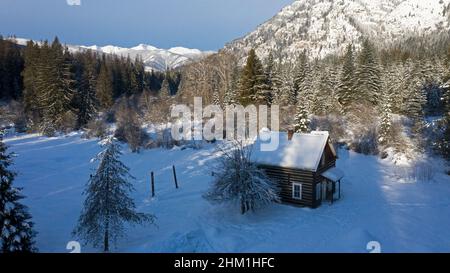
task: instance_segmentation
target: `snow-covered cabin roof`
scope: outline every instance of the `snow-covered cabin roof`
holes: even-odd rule
[[[330,169],[320,175],[327,179],[331,181],[336,182],[340,180],[344,177],[344,172],[339,169],[335,167],[334,167]]]
[[[269,132],[271,139],[278,136],[279,138],[279,143],[278,148],[273,151],[264,151],[260,145],[270,143],[270,138],[268,141],[262,140],[260,136],[256,140],[253,146],[251,158],[252,162],[262,165],[274,166],[306,170],[315,172],[318,168],[323,154],[329,138],[329,133],[325,131],[314,131],[308,134],[298,133],[293,135],[292,140],[288,140],[288,133],[284,132]]]

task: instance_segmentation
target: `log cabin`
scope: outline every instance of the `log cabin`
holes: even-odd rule
[[[288,132],[268,132],[271,137],[258,137],[253,146],[251,157],[251,161],[264,171],[271,180],[275,181],[279,187],[281,201],[284,203],[307,207],[316,208],[326,201],[332,203],[341,198],[341,181],[345,174],[336,167],[337,154],[330,140],[329,133],[322,131],[315,131],[307,134],[293,133],[293,130]],[[278,148],[272,151],[265,151],[261,145],[273,139],[278,136],[279,143]]]

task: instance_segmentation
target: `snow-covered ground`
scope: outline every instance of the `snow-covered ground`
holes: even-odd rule
[[[400,183],[390,161],[371,156],[366,156],[339,149],[338,167],[346,171],[346,176],[342,185],[342,199],[332,205],[326,204],[316,210],[275,204],[258,213],[241,216],[238,209],[210,204],[202,197],[212,180],[210,168],[216,159],[215,146],[211,144],[199,149],[146,150],[134,155],[124,148],[123,160],[131,169],[131,173],[136,177],[134,197],[139,210],[157,215],[157,227],[129,227],[128,237],[118,242],[117,252],[369,252],[366,248],[369,241],[379,241],[382,252],[450,252],[450,177],[438,172],[432,182]],[[84,140],[77,133],[63,137],[49,138],[33,135],[26,135],[6,138],[5,141],[17,155],[14,168],[19,174],[15,184],[24,188],[25,203],[29,206],[38,231],[37,244],[41,252],[68,252],[65,245],[73,239],[71,232],[77,221],[84,199],[82,192],[91,172],[97,165],[89,162],[101,149],[96,139]],[[150,199],[149,171],[155,171],[157,198]],[[171,165],[176,165],[180,189],[174,189]],[[86,246],[82,251],[96,251]]]

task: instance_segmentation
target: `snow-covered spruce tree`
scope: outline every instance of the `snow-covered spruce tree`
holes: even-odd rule
[[[278,64],[272,76],[273,87],[272,96],[272,103],[276,105],[285,106],[289,104],[289,95],[292,91],[293,86],[292,81],[287,74],[284,69],[282,64]]]
[[[272,104],[277,105],[282,105],[282,87],[283,81],[281,75],[282,71],[281,70],[281,65],[279,64],[275,64],[274,68],[273,68],[271,76],[272,92]]]
[[[426,103],[426,97],[424,93],[424,80],[420,74],[418,63],[414,64],[410,63],[408,70],[406,89],[406,99],[405,108],[407,116],[413,121],[413,133],[417,136],[421,133],[424,125],[424,107]]]
[[[138,224],[153,223],[155,219],[154,215],[136,212],[136,207],[134,201],[129,195],[134,189],[133,185],[126,178],[133,178],[129,173],[129,168],[124,165],[119,159],[121,153],[119,145],[112,139],[108,139],[106,145],[106,149],[99,154],[96,159],[99,160],[99,165],[94,175],[91,176],[84,193],[86,196],[83,209],[74,232],[74,235],[95,247],[100,247],[105,252],[109,252],[111,243],[115,243],[117,239],[125,235],[124,223]]]
[[[294,69],[294,83],[295,95],[295,99],[297,99],[298,95],[298,93],[301,93],[303,88],[308,80],[310,80],[309,76],[310,72],[310,68],[307,55],[306,56],[306,51],[303,51],[298,58]],[[298,102],[295,100],[296,101],[291,101],[295,104],[294,105]]]
[[[337,85],[338,91],[338,100],[342,108],[341,109],[344,114],[349,112],[350,105],[354,102],[355,98],[355,69],[354,60],[353,45],[348,45],[346,53],[344,57],[344,61],[341,72],[338,87]]]
[[[224,104],[225,106],[229,105],[233,105],[237,104],[238,100],[238,96],[237,92],[239,84],[238,85],[239,77],[239,71],[238,66],[234,67],[231,74],[231,78],[228,84],[228,86],[225,92],[224,99]]]
[[[170,85],[168,78],[168,73],[167,73],[162,83],[161,88],[159,92],[159,96],[162,102],[167,102],[170,98],[171,94]]]
[[[257,166],[250,161],[251,155],[251,147],[245,145],[241,142],[233,142],[232,148],[228,147],[220,148],[223,154],[220,160],[215,173],[215,180],[212,187],[204,197],[208,200],[217,203],[237,203],[240,207],[241,215],[250,211],[254,211],[274,202],[280,202],[277,185],[268,178],[263,171],[257,168]]]
[[[225,105],[235,105],[237,101],[237,93],[234,88],[231,87],[227,89],[225,93],[224,102]]]
[[[220,96],[219,89],[219,79],[218,75],[215,75],[213,83],[213,87],[212,100],[213,105],[216,105],[221,106]]]
[[[450,77],[449,75],[448,79],[444,85],[443,85],[445,89],[445,94],[443,99],[444,101],[444,112],[445,110],[443,121],[443,133],[442,138],[438,141],[437,146],[437,147],[439,151],[444,157],[447,161],[450,161]]]
[[[85,58],[87,59],[84,64],[84,68],[79,83],[77,95],[78,113],[78,125],[81,129],[88,124],[88,123],[93,117],[97,112],[98,105],[98,101],[96,95],[96,79],[97,75],[96,70],[96,64],[91,58]]]
[[[267,104],[268,97],[266,96],[270,93],[267,86],[263,66],[254,49],[251,49],[248,56],[246,64],[243,69],[240,80],[240,103],[243,105],[247,105],[253,103],[260,103]]]
[[[56,37],[50,48],[43,48],[44,52],[41,57],[42,59],[39,68],[38,78],[36,79],[38,88],[38,100],[43,113],[43,121],[40,126],[40,130],[43,134],[52,135],[59,131],[72,128],[65,128],[75,124],[67,124],[74,118],[73,110],[71,105],[74,92],[73,87],[74,81],[70,62],[67,57],[67,53],[59,42]]]
[[[268,105],[271,103],[272,99],[271,95],[272,95],[271,87],[270,86],[264,70],[262,71],[256,75],[255,80],[255,84],[254,88],[255,90],[255,94],[253,97],[254,102],[258,103],[256,104],[261,104]]]
[[[392,124],[392,103],[391,94],[389,93],[389,89],[386,89],[383,93],[383,99],[381,107],[380,106],[381,112],[381,120],[379,132],[379,137],[378,142],[383,145],[384,145],[388,144],[390,140],[389,138],[391,130]]]
[[[357,96],[354,97],[361,102],[369,102],[374,105],[378,105],[380,92],[381,88],[381,74],[377,55],[376,50],[372,44],[366,39],[363,43],[362,47],[363,47],[358,57],[358,64],[355,75],[356,79],[356,84]]]
[[[304,105],[308,111],[312,110],[313,103],[316,98],[316,96],[314,92],[315,90],[315,86],[318,82],[318,75],[315,74],[315,67],[310,66],[312,65],[307,64],[305,68],[305,71],[304,80],[299,83],[296,84],[298,89],[297,90],[297,99],[301,98]]]
[[[98,99],[101,110],[108,110],[114,103],[113,92],[114,94],[113,85],[113,77],[112,73],[108,68],[106,64],[102,64],[100,70],[99,74],[97,78],[96,87],[96,96]]]
[[[299,99],[299,103],[298,101],[295,119],[295,123],[294,128],[297,133],[306,133],[310,131],[310,123],[309,116],[307,108],[304,103],[304,102],[305,101],[300,98]]]
[[[213,92],[213,105],[217,105],[219,106],[221,105],[220,100],[220,98],[219,93],[217,89],[216,88]]]
[[[314,77],[312,77],[312,84],[313,92],[312,101],[310,109],[311,113],[321,116],[326,115],[339,108],[335,102],[334,94],[334,90],[336,86],[335,78],[336,78],[335,72],[331,64],[325,64],[323,65],[316,65],[314,68]]]
[[[268,57],[265,63],[265,74],[269,91],[272,91],[273,89],[273,75],[276,70],[276,64],[272,52],[270,52]]]
[[[24,198],[21,194],[21,189],[13,187],[13,182],[16,174],[7,169],[12,164],[11,155],[7,153],[5,144],[2,141],[0,135],[0,252],[6,253],[11,252],[36,252],[37,250],[34,245],[34,238],[36,234],[33,230],[33,222],[26,206],[20,203],[20,200]]]
[[[404,101],[408,100],[405,94],[406,87],[405,72],[405,68],[402,62],[399,62],[392,64],[384,69],[384,73],[382,79],[382,86],[383,92],[388,92],[391,102],[391,109],[392,113],[402,113],[404,106]]]

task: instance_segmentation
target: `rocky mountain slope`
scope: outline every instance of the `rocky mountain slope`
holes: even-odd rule
[[[284,8],[275,16],[244,37],[236,40],[226,45],[225,50],[236,53],[239,57],[244,57],[250,48],[254,47],[261,58],[266,58],[271,51],[275,56],[289,61],[304,50],[308,50],[310,58],[322,58],[331,53],[342,53],[348,44],[352,43],[359,47],[363,37],[369,37],[377,44],[387,45],[412,36],[425,35],[435,33],[448,33],[449,29],[450,7],[450,0],[321,0],[299,0]]]

